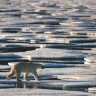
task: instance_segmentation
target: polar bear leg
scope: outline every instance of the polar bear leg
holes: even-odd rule
[[[15,70],[14,72],[13,68],[11,68],[10,73],[6,78],[8,81],[11,77],[12,76],[15,74]]]
[[[39,80],[38,75],[36,71],[33,71],[33,73],[35,80],[39,81],[37,80]]]
[[[28,81],[27,77],[28,75],[28,73],[24,73],[24,81]]]
[[[22,81],[20,79],[21,71],[15,71],[16,75],[17,82],[18,81]]]

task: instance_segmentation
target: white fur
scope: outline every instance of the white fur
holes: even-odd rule
[[[40,64],[35,64],[31,62],[10,62],[7,64],[11,67],[10,74],[6,77],[8,81],[8,79],[11,79],[9,78],[15,74],[16,74],[17,81],[19,81],[20,75],[22,73],[24,73],[24,80],[27,80],[27,77],[29,73],[33,73],[35,79],[38,80],[39,80],[37,72],[37,69],[43,69],[43,66]]]

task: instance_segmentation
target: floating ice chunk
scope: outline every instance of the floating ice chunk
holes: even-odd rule
[[[64,80],[68,79],[69,80],[79,80],[80,78],[76,76],[68,75],[70,76],[66,75],[68,76],[64,75],[57,75],[56,77],[59,79]]]
[[[83,59],[87,62],[94,63],[96,63],[96,55],[93,55],[89,56]]]
[[[40,48],[40,49],[32,51],[28,51],[23,54],[21,54],[19,55],[25,56],[25,57],[30,59],[30,61],[32,57],[32,60],[84,60],[84,56],[85,58],[84,54],[83,54],[80,52],[78,52],[70,50],[59,49],[55,49],[49,48],[51,49],[47,48]]]
[[[88,92],[92,93],[96,93],[96,87],[90,87],[92,88],[88,88]]]

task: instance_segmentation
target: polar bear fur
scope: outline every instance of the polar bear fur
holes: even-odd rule
[[[24,80],[27,81],[27,77],[29,73],[33,73],[35,80],[39,80],[37,72],[37,69],[43,69],[43,66],[40,64],[35,64],[31,62],[13,62],[13,65],[12,63],[8,63],[11,67],[10,74],[5,78],[8,80],[12,77],[10,76],[16,75],[16,76],[17,81],[20,81],[20,77],[21,73],[24,73]]]

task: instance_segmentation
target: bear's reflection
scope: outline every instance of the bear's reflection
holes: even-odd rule
[[[14,84],[16,88],[38,88],[39,87],[38,84],[34,84],[22,83],[18,83]]]

